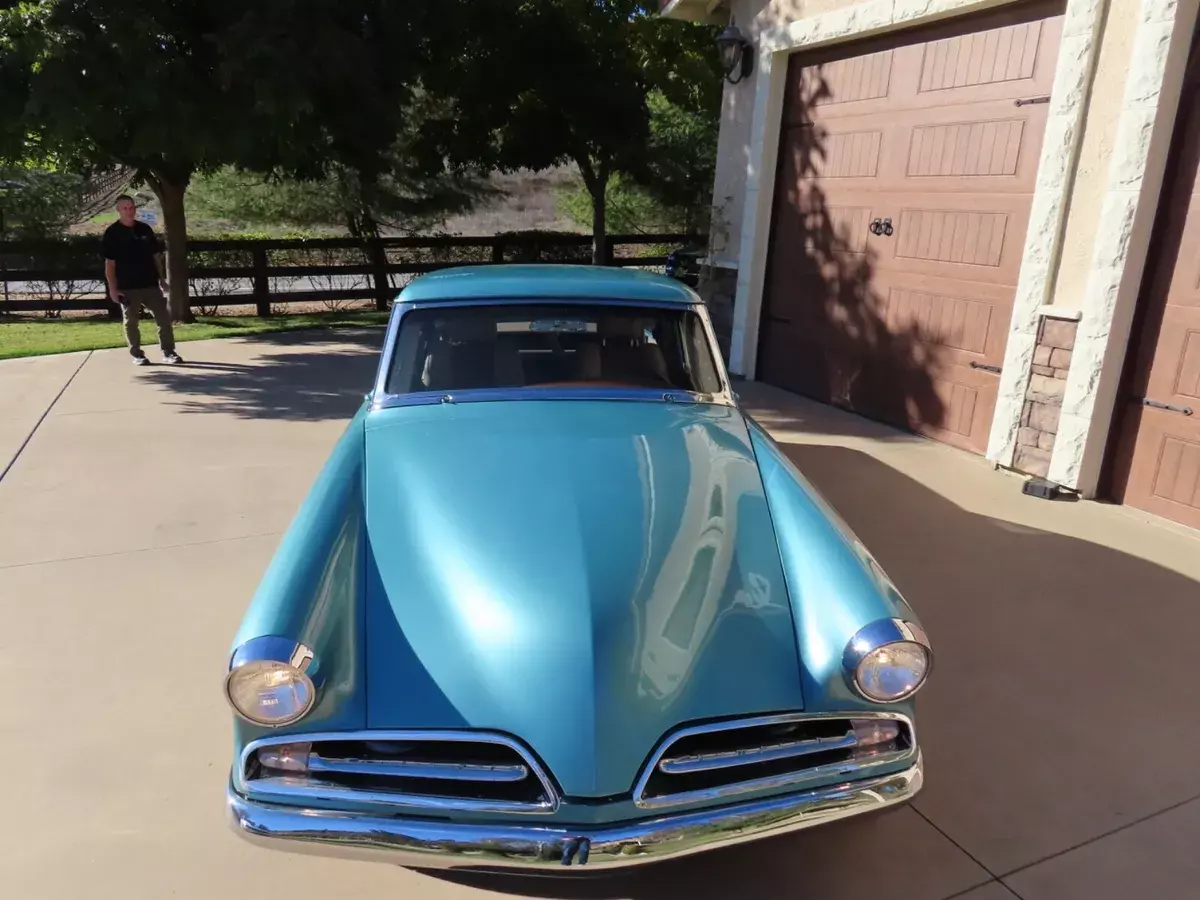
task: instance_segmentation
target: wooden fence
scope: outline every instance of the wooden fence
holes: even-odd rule
[[[223,306],[254,306],[257,315],[266,316],[286,311],[286,304],[319,302],[333,309],[344,302],[370,300],[382,311],[409,280],[420,274],[451,266],[514,263],[590,263],[592,251],[590,235],[524,233],[481,237],[400,237],[359,241],[354,239],[196,240],[189,243],[189,295],[192,308],[210,313]],[[106,297],[99,238],[0,243],[0,312],[116,311]],[[675,234],[609,236],[607,265],[663,270],[670,250],[697,243],[694,236]]]

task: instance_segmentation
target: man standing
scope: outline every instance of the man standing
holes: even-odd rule
[[[148,362],[140,347],[139,320],[140,309],[143,305],[150,310],[157,324],[159,344],[166,364],[178,364],[183,362],[175,351],[173,328],[164,294],[167,288],[162,249],[155,233],[149,225],[136,219],[136,205],[129,195],[122,195],[115,201],[119,220],[108,227],[103,236],[102,252],[105,260],[105,273],[110,299],[121,307],[126,338],[135,365],[142,366]]]

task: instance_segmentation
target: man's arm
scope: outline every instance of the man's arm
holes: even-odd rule
[[[109,259],[105,259],[105,275],[110,299],[114,302],[120,302],[120,292],[118,287],[115,260]]]
[[[115,303],[119,303],[120,292],[117,281],[116,264],[115,258],[116,254],[114,243],[107,229],[102,238],[101,254],[104,260],[105,278],[108,290],[109,299]]]

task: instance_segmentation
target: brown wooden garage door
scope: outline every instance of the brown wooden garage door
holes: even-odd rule
[[[982,453],[990,428],[1035,180],[1061,28],[1061,3],[1001,11],[816,54],[797,54],[789,67],[757,374],[765,381]]]
[[[1181,100],[1173,159],[1161,195],[1163,199],[1140,301],[1140,329],[1132,347],[1119,422],[1114,487],[1118,500],[1200,529],[1200,182],[1197,177],[1200,154],[1200,87],[1197,83],[1196,50]]]

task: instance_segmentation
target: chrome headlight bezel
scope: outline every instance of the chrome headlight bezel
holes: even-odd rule
[[[322,674],[314,653],[310,648],[291,639],[275,636],[266,636],[250,640],[236,649],[231,658],[224,684],[225,697],[233,712],[244,720],[259,727],[276,728],[293,724],[308,715],[316,705],[322,682]],[[293,713],[277,719],[259,718],[244,710],[233,700],[233,679],[248,666],[259,668],[265,671],[282,666],[292,670],[290,674],[301,681],[307,692],[307,702],[299,709]]]
[[[889,618],[874,621],[860,629],[850,640],[845,649],[842,662],[844,675],[849,685],[858,695],[871,702],[884,705],[898,703],[908,699],[915,695],[927,681],[933,666],[932,648],[925,632],[919,625],[899,619]],[[863,664],[879,650],[899,644],[913,645],[924,653],[925,665],[919,681],[905,692],[889,697],[872,696],[863,686],[860,674]]]

